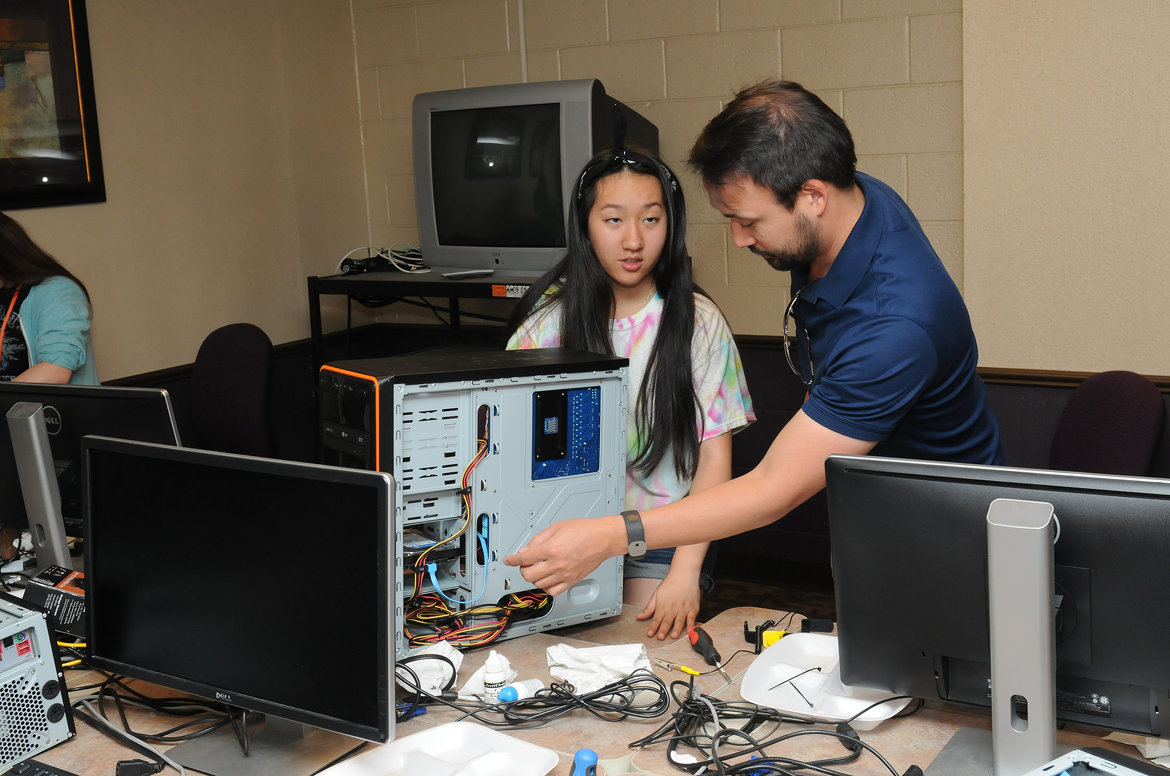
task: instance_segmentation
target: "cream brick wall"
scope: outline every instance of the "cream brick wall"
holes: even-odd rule
[[[964,60],[967,73],[964,139],[966,296],[985,365],[1001,367],[1087,371],[1126,369],[1150,375],[1170,375],[1170,303],[1170,265],[1164,253],[1170,238],[1170,155],[1170,105],[1164,86],[1170,67],[1170,4],[1162,0],[1127,0],[1123,2],[978,0],[964,12]]]
[[[1170,160],[1166,156],[1170,111],[1163,82],[1170,67],[1170,4],[1164,0],[717,0],[524,0],[179,0],[90,2],[88,16],[107,195],[106,203],[13,211],[32,235],[86,281],[95,305],[95,344],[104,380],[188,363],[208,330],[237,319],[259,322],[278,343],[309,335],[305,275],[331,274],[344,251],[359,245],[417,241],[410,161],[409,101],[418,91],[604,73],[607,87],[660,126],[663,155],[678,168],[691,208],[690,242],[700,283],[712,290],[741,333],[777,333],[788,279],[728,243],[725,227],[681,162],[698,131],[735,89],[772,74],[807,80],[851,124],[861,153],[860,168],[890,182],[912,205],[951,273],[961,280],[986,367],[1091,371],[1120,367],[1169,376],[1170,265],[1161,254],[1170,237]],[[323,299],[326,331],[342,328],[349,313],[342,297]]]
[[[708,205],[701,187],[682,162],[699,130],[737,89],[768,77],[785,77],[813,89],[846,118],[854,134],[861,169],[887,181],[913,205],[952,275],[961,283],[963,266],[962,8],[959,0],[353,0],[371,243],[417,242],[410,164],[409,102],[417,92],[501,83],[558,79],[598,77],[609,92],[659,125],[662,155],[680,175],[689,204],[690,242],[698,280],[722,306],[737,334],[777,334],[789,279],[730,242],[722,218]],[[399,320],[434,320],[412,308],[389,310]]]

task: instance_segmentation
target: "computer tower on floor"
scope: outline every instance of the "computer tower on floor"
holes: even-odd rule
[[[446,633],[464,636],[443,639],[460,646],[544,631],[621,613],[622,559],[613,557],[563,595],[550,599],[502,560],[556,520],[617,514],[624,508],[626,445],[627,360],[565,349],[510,351],[446,348],[394,357],[333,362],[322,367],[318,378],[322,462],[393,473],[397,494],[395,536],[398,615],[406,625],[396,645],[400,657]],[[457,628],[427,626],[445,610]]]
[[[48,613],[26,606],[23,600],[0,592],[0,769],[6,768],[73,737],[75,732],[71,708]]]

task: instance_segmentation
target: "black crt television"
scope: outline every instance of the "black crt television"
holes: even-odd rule
[[[42,405],[49,444],[55,468],[66,532],[74,536],[81,535],[80,455],[82,438],[87,435],[98,435],[172,445],[181,444],[169,392],[158,388],[43,384],[16,382],[0,382],[0,415],[5,415],[16,403],[27,402]],[[27,529],[28,521],[8,424],[0,421],[0,528]]]
[[[990,655],[986,517],[991,501],[1001,498],[1047,503],[1053,505],[1058,527],[1054,549],[1056,718],[1095,727],[1158,736],[1170,734],[1170,567],[1165,554],[1170,542],[1170,480],[871,457],[831,456],[825,466],[842,681],[847,685],[979,706],[990,706]]]
[[[386,742],[394,736],[394,615],[391,608],[393,479],[386,473],[88,436],[83,444],[85,512],[88,660],[91,666],[265,715],[259,727],[249,716],[250,753],[245,756],[230,726],[168,750],[169,756],[198,771],[219,774],[255,773],[261,758],[272,758],[271,772],[290,775],[313,773],[365,741]],[[329,552],[329,569],[318,571],[324,548]]]
[[[657,154],[659,133],[655,125],[605,92],[604,84],[594,78],[478,87],[417,94],[412,105],[413,168],[421,253],[424,263],[438,268],[489,269],[513,275],[541,275],[566,254],[565,225],[579,172],[593,155],[614,145],[615,110],[626,126],[625,146]]]

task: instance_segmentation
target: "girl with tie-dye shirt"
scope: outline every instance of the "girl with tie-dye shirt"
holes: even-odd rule
[[[516,349],[564,346],[629,358],[626,510],[643,510],[674,501],[688,494],[731,478],[730,432],[755,420],[742,368],[730,329],[716,305],[693,285],[691,263],[685,244],[685,203],[677,179],[662,161],[632,150],[602,153],[587,164],[578,179],[569,216],[567,256],[529,290],[513,314],[507,348]],[[693,626],[699,608],[700,578],[708,544],[647,552],[641,560],[625,559],[625,603],[643,607],[637,618],[651,621],[647,635],[676,638]]]

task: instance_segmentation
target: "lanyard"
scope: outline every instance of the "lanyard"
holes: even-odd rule
[[[12,314],[16,306],[16,304],[21,288],[18,283],[14,290],[4,317],[3,322],[0,326],[0,367],[3,363],[2,352],[3,343],[9,321]]]

